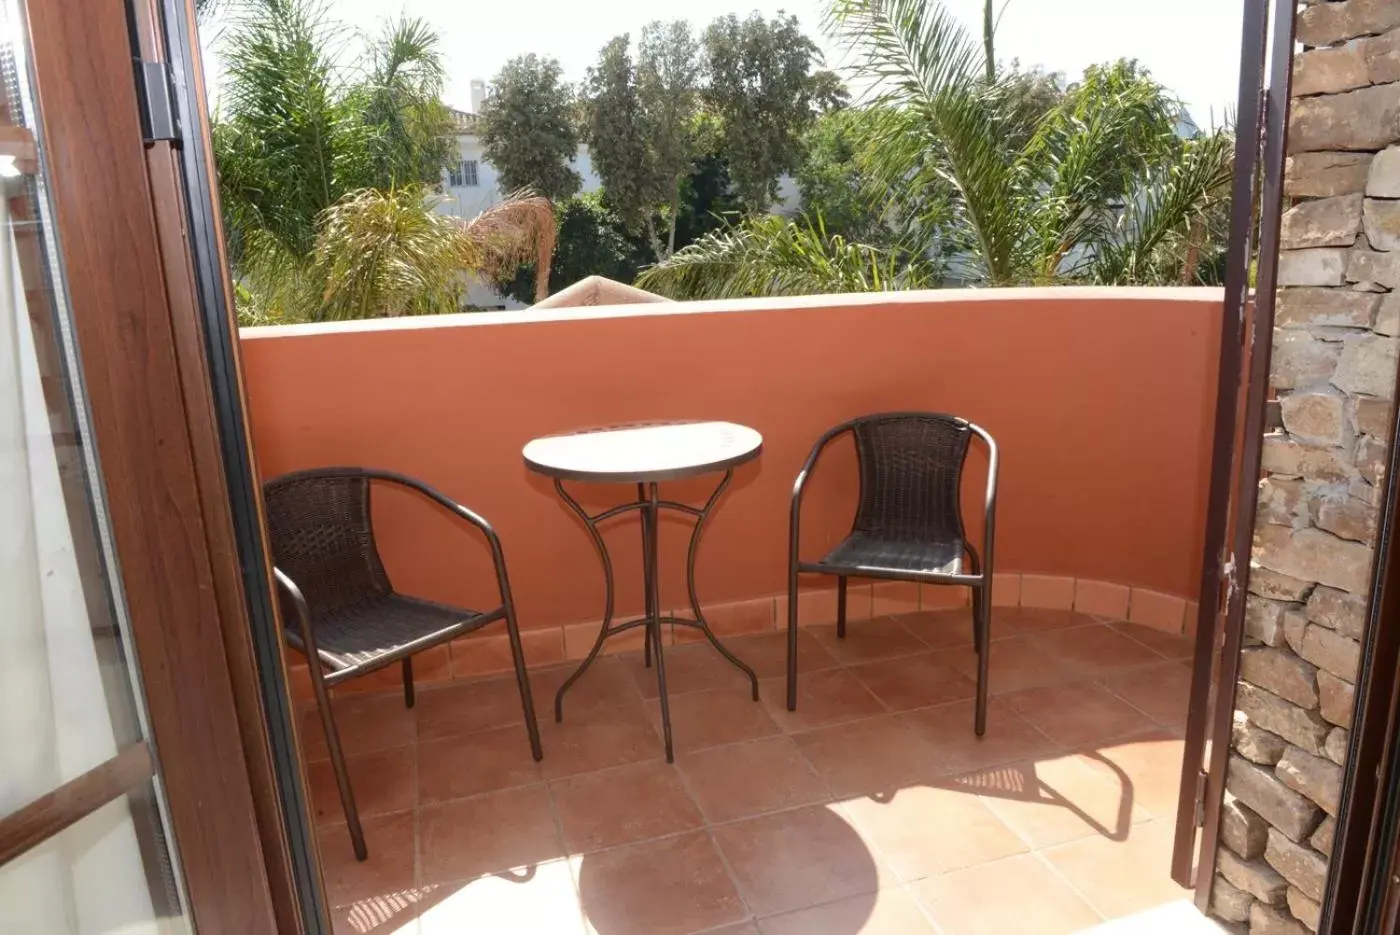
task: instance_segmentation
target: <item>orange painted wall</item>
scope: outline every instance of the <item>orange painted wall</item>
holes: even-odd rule
[[[263,476],[334,463],[376,466],[416,475],[487,516],[501,534],[524,627],[598,620],[604,592],[598,562],[579,524],[556,499],[549,482],[525,471],[519,449],[538,435],[632,420],[723,419],[750,425],[765,435],[763,458],[740,470],[703,543],[698,572],[701,600],[719,602],[780,593],[785,588],[786,534],[792,482],[813,441],[829,426],[858,414],[893,409],[930,409],[960,414],[987,427],[1003,449],[996,560],[999,569],[1081,577],[1144,587],[1195,599],[1204,521],[1222,295],[1218,290],[1061,289],[952,291],[516,313],[246,330],[242,346],[255,450]],[[395,492],[375,504],[386,565],[401,590],[477,607],[495,598],[486,550],[451,520]],[[855,475],[851,452],[836,450],[811,492],[803,539],[813,553],[836,538],[851,515]],[[610,533],[623,611],[641,606],[637,521],[620,519]],[[678,518],[663,529],[663,602],[682,604],[685,530]],[[580,487],[580,500],[600,510],[629,496],[629,488]],[[711,481],[671,485],[668,495],[703,499]],[[982,467],[970,471],[968,502],[980,510]]]

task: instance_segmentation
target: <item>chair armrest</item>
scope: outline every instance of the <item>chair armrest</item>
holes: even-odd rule
[[[303,643],[303,647],[309,662],[313,660],[319,665],[319,659],[309,609],[303,593],[294,580],[275,565],[272,572],[277,585],[291,597],[298,619],[298,627]]]
[[[852,430],[852,424],[848,422],[831,429],[822,436],[813,447],[795,481],[791,500],[790,541],[793,562],[796,561],[799,548],[799,525],[801,504],[806,484],[824,451],[835,439]]]
[[[988,470],[984,505],[983,558],[985,573],[991,574],[993,566],[993,556],[995,513],[999,462],[999,449],[993,437],[983,429],[975,425],[970,425],[971,430],[981,438],[988,447],[989,455]]]

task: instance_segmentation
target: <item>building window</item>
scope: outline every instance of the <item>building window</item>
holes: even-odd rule
[[[464,160],[449,169],[449,187],[475,187],[479,186],[478,175],[478,162],[474,160]]]

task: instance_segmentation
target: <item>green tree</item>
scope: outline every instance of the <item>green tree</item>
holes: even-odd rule
[[[549,274],[549,290],[551,294],[592,275],[597,275],[625,283],[631,283],[644,261],[639,255],[639,245],[631,241],[622,220],[605,205],[596,192],[577,195],[558,206],[558,232]],[[536,287],[536,263],[521,265],[510,281],[503,284],[502,292],[526,304],[538,301]]]
[[[573,195],[581,184],[580,176],[571,166],[579,144],[575,121],[575,102],[572,88],[563,80],[560,62],[530,54],[510,59],[493,80],[481,114],[481,138],[486,159],[496,168],[503,193],[527,188],[553,201],[561,201]]]
[[[871,179],[862,164],[869,142],[881,124],[881,114],[862,108],[848,108],[823,115],[812,124],[803,138],[804,159],[794,174],[804,213],[814,218],[819,217],[828,232],[858,241],[875,241],[890,232],[884,221],[885,199],[873,189]]]
[[[764,214],[776,198],[779,177],[796,169],[801,157],[801,136],[813,117],[813,79],[812,67],[821,60],[817,47],[799,28],[795,16],[781,16],[770,21],[756,13],[741,21],[733,14],[713,20],[703,35],[707,79],[704,102],[720,123],[720,151],[728,162],[734,188],[750,213]]]

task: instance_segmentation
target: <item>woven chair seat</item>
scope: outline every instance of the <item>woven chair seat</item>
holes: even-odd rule
[[[334,670],[368,664],[413,642],[458,628],[465,634],[489,622],[478,612],[394,594],[387,594],[318,615],[315,621],[315,638],[320,659]],[[289,639],[300,647],[300,640],[296,632],[289,632]]]
[[[932,540],[901,539],[862,532],[853,532],[822,558],[819,564],[840,568],[854,568],[927,574],[957,575],[962,573],[965,559],[965,543],[960,539]]]

